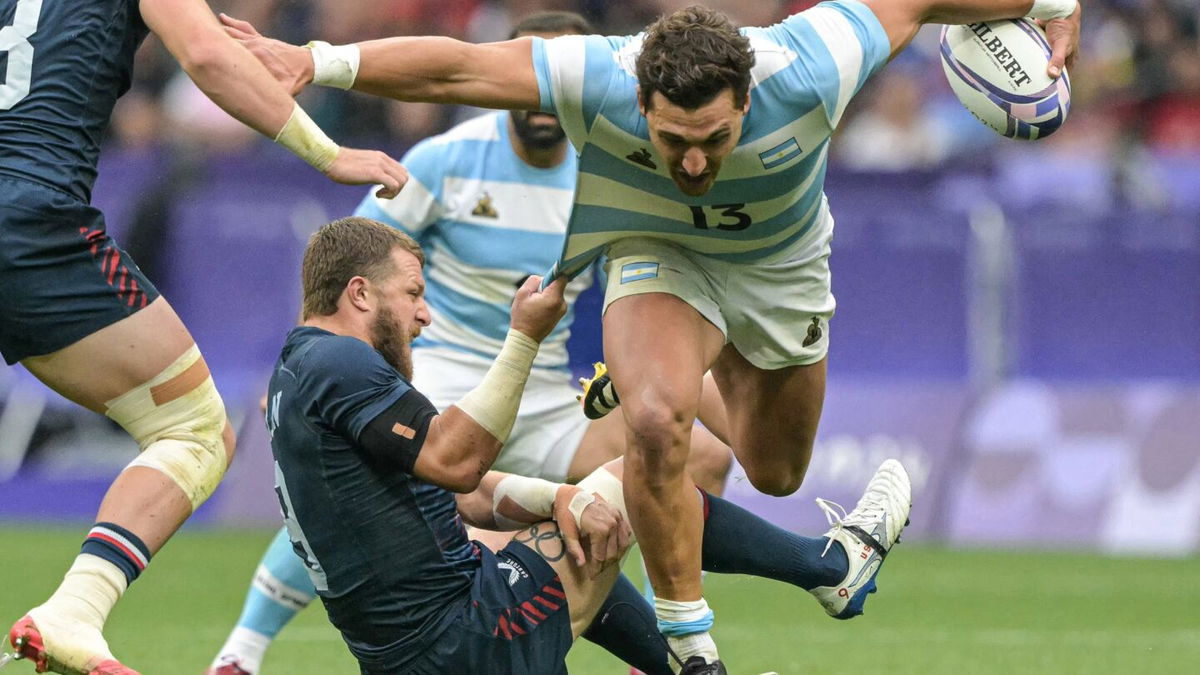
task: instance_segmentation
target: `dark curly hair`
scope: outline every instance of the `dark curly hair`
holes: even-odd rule
[[[750,73],[755,61],[749,40],[738,31],[724,14],[698,5],[694,5],[661,17],[647,28],[643,46],[636,63],[636,71],[643,104],[649,109],[654,91],[660,92],[669,102],[687,109],[695,109],[711,101],[726,88],[732,88],[735,105],[741,107],[745,104],[750,84]]]

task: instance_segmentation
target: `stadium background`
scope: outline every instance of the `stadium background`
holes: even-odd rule
[[[971,119],[951,95],[936,58],[936,30],[929,28],[854,100],[834,144],[827,190],[837,223],[832,264],[839,307],[833,330],[828,401],[810,475],[800,493],[781,500],[756,495],[735,467],[727,495],[781,525],[808,532],[824,528],[812,497],[829,497],[850,506],[881,457],[900,456],[914,475],[913,525],[865,620],[833,626],[802,598],[745,580],[712,580],[720,642],[743,671],[838,672],[888,659],[884,672],[1114,672],[1200,663],[1200,313],[1200,4],[1193,0],[1088,0],[1070,121],[1053,138],[1032,145],[1003,140]],[[224,484],[116,613],[112,640],[152,664],[144,673],[199,672],[236,616],[245,582],[277,514],[256,402],[285,332],[298,314],[298,260],[309,232],[355,207],[364,190],[335,185],[234,122],[206,101],[153,40],[139,53],[133,90],[118,104],[94,196],[113,233],[162,289],[196,335],[240,430],[241,451]],[[104,419],[70,407],[18,368],[0,368],[0,567],[13,589],[0,597],[0,618],[10,619],[54,587],[109,481],[129,460],[133,445]],[[476,41],[504,38],[514,17],[542,8],[581,10],[606,33],[631,33],[679,0],[437,1],[242,0],[210,3],[285,39],[342,42],[401,34],[445,34]],[[386,101],[313,88],[300,101],[337,141],[400,152],[476,111]],[[274,672],[350,672],[346,657],[315,609],[267,660]],[[578,370],[599,356],[598,294],[582,298],[571,353]],[[744,24],[766,24],[812,3],[710,1]],[[572,659],[572,672],[620,672],[611,662],[587,650]]]

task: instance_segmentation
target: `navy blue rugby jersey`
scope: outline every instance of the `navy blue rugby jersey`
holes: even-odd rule
[[[0,174],[27,179],[62,191],[88,202],[97,171],[100,141],[117,99],[129,89],[135,52],[150,31],[141,18],[138,0],[0,0],[0,129]]]
[[[453,493],[418,479],[410,473],[436,410],[374,348],[357,338],[339,335],[305,325],[290,331],[269,385],[267,420],[275,463],[276,488],[290,538],[332,620],[353,652],[364,663],[398,663],[417,658],[448,627],[468,600],[472,582],[480,567],[480,549],[468,539]],[[382,457],[367,450],[361,441],[372,421],[386,413],[409,442],[397,441],[395,452]]]

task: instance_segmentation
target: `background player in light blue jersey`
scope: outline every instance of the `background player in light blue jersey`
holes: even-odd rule
[[[402,158],[410,179],[398,198],[384,201],[368,193],[355,213],[394,226],[414,237],[426,252],[426,298],[433,321],[413,343],[415,384],[440,411],[448,408],[477,386],[499,353],[508,330],[512,302],[523,279],[549,269],[562,249],[576,181],[578,162],[556,117],[543,112],[488,113],[418,144]],[[619,416],[590,423],[580,412],[567,369],[567,345],[576,297],[594,281],[590,267],[574,279],[566,288],[567,315],[542,343],[528,379],[513,432],[494,466],[499,471],[574,483],[623,452],[625,442],[624,425]],[[219,675],[258,673],[266,648],[291,618],[313,600],[314,589],[282,529],[268,548],[255,575],[239,621],[211,665],[210,672]],[[731,461],[729,449],[704,430],[697,428],[688,469],[693,480],[708,493],[720,496]],[[563,12],[533,14],[515,26],[514,35],[552,36],[590,33],[590,25],[579,15]]]
[[[579,155],[580,174],[567,244],[553,273],[573,275],[603,250],[609,253],[604,347],[628,429],[625,496],[655,590],[660,627],[678,653],[703,656],[713,672],[725,672],[708,632],[713,620],[700,587],[701,514],[687,484],[684,467],[705,373],[711,369],[722,394],[733,450],[758,490],[785,495],[798,489],[807,468],[824,397],[830,319],[834,308],[827,262],[833,223],[823,192],[826,151],[833,131],[852,95],[928,22],[965,23],[1030,15],[1045,20],[1053,51],[1049,74],[1055,77],[1079,41],[1079,9],[1075,0],[834,0],[790,17],[776,26],[736,30],[719,14],[694,6],[661,19],[638,37],[591,36],[472,45],[443,38],[399,38],[307,51],[258,36],[248,24],[227,19],[225,25],[295,90],[311,81],[403,99],[556,112]],[[906,523],[909,499],[904,471],[886,464],[855,510],[835,520],[824,554],[845,562],[843,581],[814,591],[829,614],[844,619],[860,613],[883,558]]]

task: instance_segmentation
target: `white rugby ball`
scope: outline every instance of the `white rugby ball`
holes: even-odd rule
[[[943,67],[952,89],[968,111],[987,126],[1006,137],[1024,140],[1036,140],[1050,135],[1065,122],[1070,108],[1070,82],[1065,68],[1059,79],[1052,79],[1045,73],[1052,51],[1043,30],[1030,19],[1017,19],[946,26],[941,33],[941,58]]]

